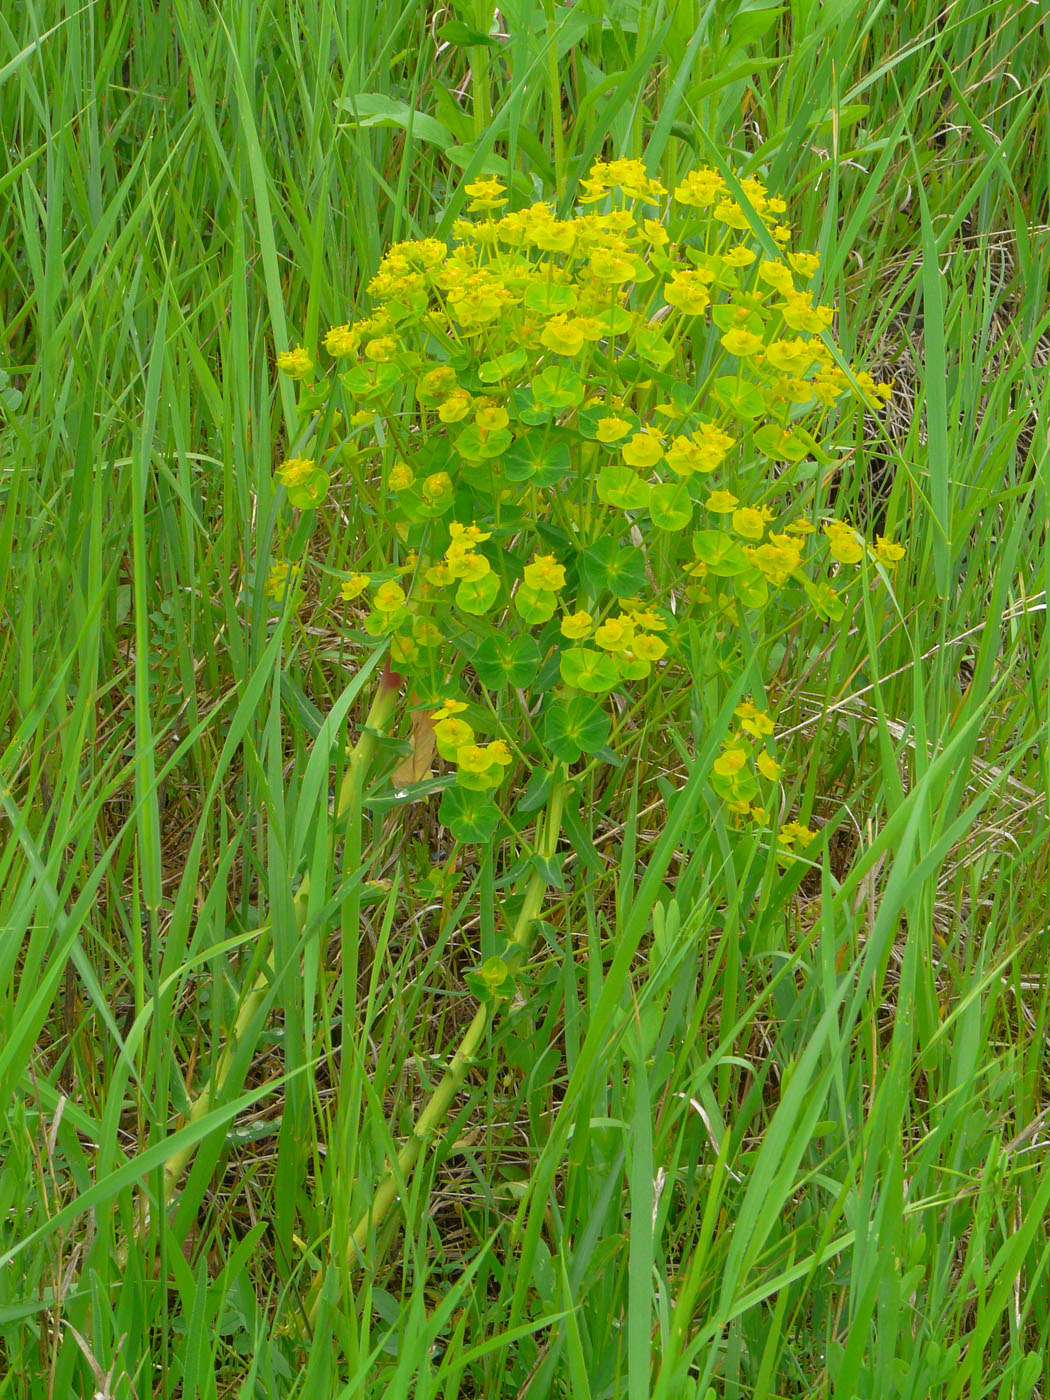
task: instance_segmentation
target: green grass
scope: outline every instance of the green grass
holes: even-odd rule
[[[0,365],[16,393],[0,394],[0,783],[0,1397],[581,1397],[862,1400],[1050,1397],[1048,954],[1047,330],[1050,31],[1037,4],[792,4],[777,9],[683,0],[507,3],[497,44],[470,42],[493,12],[480,0],[450,10],[324,0],[207,6],[188,0],[28,3],[0,16]],[[306,541],[277,506],[272,476],[296,426],[293,388],[274,373],[274,353],[347,319],[389,241],[451,228],[469,176],[507,159],[522,199],[566,197],[597,153],[641,155],[664,177],[717,156],[788,196],[799,247],[819,248],[844,350],[898,381],[884,424],[867,424],[829,501],[837,512],[909,543],[890,622],[874,592],[845,629],[798,628],[773,656],[771,682],[789,759],[783,809],[824,829],[811,869],[728,835],[704,781],[725,693],[684,684],[639,724],[638,756],[568,810],[564,890],[553,890],[521,1000],[506,1010],[358,1270],[345,1268],[346,1242],[471,1018],[462,972],[497,946],[510,860],[497,850],[441,863],[442,835],[422,809],[367,818],[368,879],[331,860],[327,789],[340,783],[340,722],[364,715],[367,655],[326,608],[277,616],[261,588],[276,551],[347,570],[361,547],[362,516],[349,498]],[[187,1164],[174,1210],[162,1210],[164,1163],[181,1148]],[[184,1116],[225,1054],[218,1104],[188,1124]],[[312,1335],[300,1323],[316,1269],[325,1271]],[[312,875],[305,920],[292,903],[304,871]]]

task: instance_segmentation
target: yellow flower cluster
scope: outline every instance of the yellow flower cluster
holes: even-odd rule
[[[712,765],[711,780],[716,792],[725,802],[730,813],[736,816],[762,822],[766,821],[766,807],[756,800],[760,794],[760,780],[776,782],[782,772],[781,767],[767,745],[774,732],[774,723],[768,712],[759,708],[752,700],[744,700],[734,711],[738,723],[724,741],[722,752]]]
[[[513,756],[507,743],[501,738],[487,744],[478,744],[473,727],[462,716],[467,707],[464,703],[447,697],[430,716],[438,752],[445,760],[457,764],[457,780],[466,790],[482,791],[500,786],[506,769],[513,763]]]

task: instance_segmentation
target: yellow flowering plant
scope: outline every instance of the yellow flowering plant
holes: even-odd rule
[[[823,493],[836,468],[835,445],[859,410],[883,405],[890,388],[845,361],[830,332],[834,314],[807,290],[820,267],[814,255],[792,250],[785,204],[753,177],[737,181],[709,168],[692,170],[669,191],[635,159],[595,163],[567,217],[545,201],[513,209],[504,183],[490,176],[466,186],[469,202],[449,241],[425,238],[391,246],[370,283],[368,313],[326,333],[323,374],[302,346],[280,357],[279,366],[297,381],[302,425],[296,452],[277,469],[277,483],[295,510],[322,509],[329,492],[353,492],[371,545],[340,581],[338,607],[388,654],[382,680],[350,758],[336,813],[358,815],[380,736],[392,732],[399,703],[413,711],[412,743],[444,769],[411,792],[441,789],[440,818],[459,842],[489,843],[503,819],[502,791],[526,791],[518,812],[539,812],[505,946],[468,975],[479,1005],[460,1047],[350,1241],[347,1258],[355,1261],[392,1204],[481,1045],[492,1008],[511,993],[551,880],[560,828],[574,780],[593,766],[616,761],[651,686],[690,684],[698,655],[714,673],[753,664],[759,639],[781,632],[806,609],[832,624],[844,618],[853,578],[889,580],[903,548],[881,535],[873,544],[828,511]],[[774,746],[775,721],[759,695],[742,699],[707,779],[732,824],[769,822],[782,770]],[[814,833],[793,821],[780,827],[775,842],[784,860],[805,849]]]
[[[710,631],[731,651],[742,625],[753,633],[806,607],[834,623],[844,616],[850,577],[865,560],[890,571],[903,551],[889,539],[869,544],[844,521],[820,518],[820,481],[834,462],[832,437],[862,405],[876,410],[890,393],[864,370],[847,366],[830,333],[833,314],[806,290],[820,267],[814,254],[792,251],[785,203],[752,177],[734,183],[713,169],[692,170],[669,192],[635,159],[595,163],[568,218],[545,202],[514,210],[502,181],[491,176],[468,185],[469,205],[448,243],[429,237],[392,246],[369,285],[369,314],[328,331],[323,343],[332,368],[321,378],[302,346],[279,358],[279,366],[299,382],[303,417],[341,425],[327,454],[289,458],[276,471],[293,508],[316,509],[334,483],[350,479],[388,553],[382,569],[354,570],[342,583],[343,600],[366,602],[365,631],[389,646],[391,670],[408,681],[416,707],[437,712],[453,691],[473,698],[437,750],[456,775],[443,792],[441,817],[460,840],[488,839],[500,819],[495,795],[504,778],[530,766],[600,761],[616,752],[615,695],[630,695],[680,667],[699,631]],[[712,769],[711,782],[735,818],[763,820],[776,763],[766,735],[761,749],[737,745]],[[504,697],[517,689],[542,698],[538,723],[515,723]],[[502,759],[478,766],[497,742]]]

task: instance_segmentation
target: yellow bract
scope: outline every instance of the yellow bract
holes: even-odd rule
[[[631,647],[635,634],[634,620],[628,615],[622,614],[616,617],[608,619],[598,627],[594,634],[593,640],[596,645],[604,650],[615,653],[625,651]]]
[[[663,448],[657,435],[647,429],[633,435],[621,448],[621,454],[625,462],[632,467],[652,467],[664,457]]]
[[[593,620],[591,614],[585,610],[579,610],[562,618],[560,625],[561,634],[568,639],[577,640],[589,635],[593,627]]]
[[[664,299],[669,305],[681,310],[689,315],[700,315],[710,303],[710,287],[707,279],[694,272],[684,271],[676,274],[664,287]]]
[[[864,551],[863,546],[855,531],[843,522],[835,520],[824,523],[823,529],[831,556],[837,561],[844,564],[857,564],[863,557]]]
[[[631,431],[631,424],[625,420],[612,415],[598,420],[596,431],[597,441],[608,444],[618,441]]]
[[[309,480],[315,472],[316,464],[313,459],[296,457],[285,460],[277,470],[276,474],[278,478],[285,487],[293,487]]]
[[[379,611],[387,613],[397,611],[406,601],[406,595],[401,586],[392,580],[390,580],[380,585],[373,598],[374,607]]]
[[[738,773],[746,764],[749,754],[748,748],[735,746],[725,750],[713,763],[713,771],[721,776],[730,777]]]
[[[527,586],[538,591],[556,593],[565,586],[565,568],[557,562],[554,555],[534,556],[531,563],[523,568],[523,580]]]
[[[309,376],[313,369],[313,362],[308,352],[300,345],[291,350],[282,353],[277,356],[277,368],[294,380],[302,380]]]
[[[577,317],[571,318],[564,314],[557,314],[548,321],[540,337],[541,342],[545,347],[565,356],[575,356],[581,351],[585,342],[584,332]]]
[[[326,334],[324,340],[324,347],[331,356],[338,358],[346,357],[355,353],[360,343],[360,332],[349,325],[344,325],[331,328]]]
[[[733,529],[742,537],[753,540],[760,540],[765,530],[765,518],[760,510],[750,507],[742,507],[734,511],[732,517]]]
[[[354,573],[341,583],[340,589],[341,595],[345,601],[349,601],[357,597],[367,589],[371,582],[370,577],[367,573]]]
[[[721,344],[729,353],[742,358],[749,357],[757,354],[763,347],[762,337],[744,328],[733,328],[721,336]]]
[[[894,564],[904,557],[906,552],[904,547],[881,535],[876,538],[872,551],[879,562],[888,565]]]
[[[773,733],[775,726],[767,712],[758,709],[753,701],[747,700],[736,707],[734,714],[740,721],[740,728],[744,731],[757,737],[764,737]]]

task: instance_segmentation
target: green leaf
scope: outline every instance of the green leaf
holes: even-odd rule
[[[483,615],[491,610],[499,594],[500,588],[500,581],[497,574],[491,572],[478,580],[462,580],[458,585],[455,597],[457,606],[463,611],[473,615]]]
[[[615,305],[595,313],[595,319],[610,337],[625,334],[630,330],[634,323],[633,315],[624,307]]]
[[[560,656],[560,670],[562,678],[568,685],[592,694],[606,694],[619,684],[620,676],[617,666],[611,657],[586,647],[575,647],[565,650]]]
[[[571,312],[576,306],[579,297],[574,285],[544,281],[529,286],[524,293],[524,304],[529,309],[545,316]]]
[[[4,370],[0,368],[0,402],[8,411],[13,412],[19,408],[23,398],[22,392],[10,384],[10,375]]]
[[[577,407],[585,397],[585,385],[582,377],[567,365],[548,365],[532,380],[531,388],[536,405],[558,412]]]
[[[619,463],[606,463],[599,471],[596,482],[596,493],[600,501],[624,510],[644,509],[649,503],[651,489],[649,483],[629,467]]]
[[[804,576],[802,580],[804,590],[815,612],[824,619],[833,622],[840,622],[845,615],[845,603],[841,595],[825,582],[815,584]]]
[[[545,806],[549,798],[553,785],[553,774],[542,768],[537,768],[532,772],[520,799],[517,804],[516,811],[521,814],[528,814]]]
[[[471,27],[459,20],[454,19],[446,22],[436,30],[438,40],[457,46],[482,46],[498,48],[500,44],[496,38],[481,31]]]
[[[520,386],[512,390],[510,397],[510,409],[512,418],[525,425],[538,425],[548,423],[552,415],[552,409],[537,402],[530,386]]]
[[[519,349],[511,351],[479,365],[477,372],[479,380],[483,383],[495,383],[503,381],[520,371],[528,362],[528,354],[523,350]]]
[[[496,429],[483,432],[475,423],[471,423],[457,435],[454,443],[457,452],[468,462],[479,462],[494,459],[502,455],[514,438],[509,428]]]
[[[711,320],[720,331],[725,332],[731,329],[746,329],[756,334],[763,335],[766,325],[758,314],[752,311],[742,322],[739,318],[739,307],[732,302],[715,304],[710,310]]]
[[[439,809],[439,820],[449,829],[458,842],[484,845],[492,840],[500,819],[500,812],[495,803],[485,793],[468,791],[458,787],[447,787],[443,793]]]
[[[674,349],[666,340],[658,328],[642,327],[635,334],[635,351],[642,360],[658,368],[664,368],[674,357]]]
[[[358,364],[341,376],[342,383],[348,392],[356,399],[366,402],[380,397],[401,380],[402,371],[397,365],[389,362],[380,364],[370,363]]]
[[[733,588],[736,595],[747,608],[761,608],[768,602],[769,594],[768,586],[765,578],[759,570],[751,568],[733,578]]]
[[[755,418],[765,412],[766,406],[764,397],[756,387],[740,380],[735,376],[724,376],[714,380],[711,389],[712,398],[724,409],[739,419],[747,420]]]
[[[742,549],[731,536],[722,531],[714,530],[699,530],[693,534],[692,544],[697,557],[707,566],[709,572],[720,577],[729,577],[743,572],[750,567],[747,558]]]
[[[499,690],[506,686],[517,688],[525,687],[537,672],[541,659],[541,648],[532,636],[527,634],[513,636],[500,632],[494,632],[482,640],[472,658],[473,667],[481,683],[490,690]]]
[[[501,466],[509,481],[516,482],[531,480],[536,486],[544,487],[556,484],[568,475],[572,467],[571,445],[574,435],[562,428],[548,428],[546,432],[533,429],[517,437],[503,456]]]
[[[397,508],[399,514],[410,523],[417,523],[437,519],[451,510],[455,502],[454,495],[449,495],[447,499],[439,499],[429,502],[424,500],[418,484],[408,490],[399,494]]]
[[[485,960],[483,964],[468,971],[465,975],[465,982],[478,1001],[489,1004],[506,998],[514,988],[514,978],[511,970],[501,957],[494,956]]]
[[[778,5],[769,7],[763,7],[739,13],[733,19],[730,29],[730,53],[734,56],[741,50],[757,43],[766,33],[780,14],[784,12],[786,6]]]
[[[600,596],[607,591],[618,597],[631,597],[644,592],[646,577],[644,558],[640,550],[622,545],[610,536],[603,536],[580,553],[579,560],[579,574],[582,585],[591,595]]]
[[[562,852],[552,856],[543,856],[537,853],[533,854],[529,859],[529,866],[539,874],[549,888],[561,890],[565,889],[564,874],[564,866],[569,852]]]
[[[564,762],[576,762],[581,753],[594,754],[604,747],[608,739],[611,727],[610,717],[597,702],[582,695],[571,695],[554,701],[546,711],[543,734],[544,741],[553,757]]]
[[[654,523],[662,529],[673,531],[680,531],[688,528],[692,521],[694,502],[685,484],[680,482],[660,484],[652,487],[649,504],[649,510]]]
[[[380,93],[360,93],[353,96],[340,99],[336,102],[336,108],[350,114],[350,119],[344,125],[363,128],[384,126],[395,127],[411,132],[412,136],[445,148],[453,144],[453,135],[438,119],[412,108],[405,102]]]
[[[775,460],[797,462],[809,455],[810,447],[792,431],[771,423],[766,423],[756,430],[753,436],[754,445],[758,451]]]
[[[536,625],[547,621],[552,617],[556,607],[556,595],[550,591],[533,588],[522,582],[514,594],[514,607],[518,614],[528,625]]]

